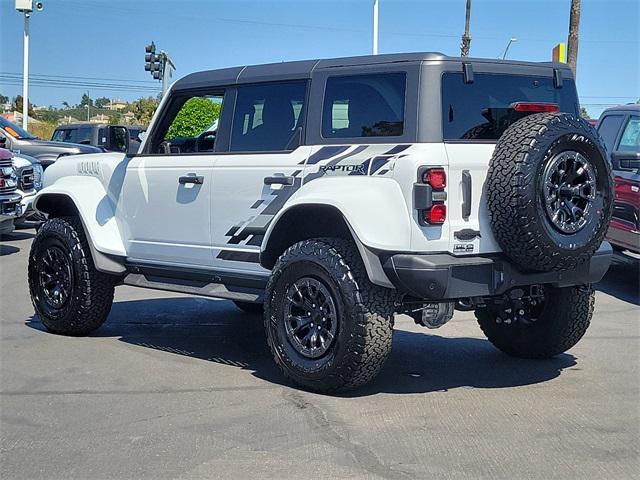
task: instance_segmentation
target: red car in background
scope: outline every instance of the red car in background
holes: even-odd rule
[[[640,105],[635,104],[609,108],[603,112],[596,127],[606,146],[615,177],[615,187],[614,212],[607,236],[608,241],[618,250],[629,250],[640,254]]]

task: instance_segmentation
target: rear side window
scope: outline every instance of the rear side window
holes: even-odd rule
[[[302,127],[307,81],[273,84],[239,86],[237,95],[236,106],[234,113],[230,150],[240,152],[263,151],[283,151],[295,148],[293,140],[297,130]]]
[[[443,135],[445,140],[497,140],[511,124],[524,116],[511,108],[515,102],[534,102],[559,104],[560,111],[578,115],[577,95],[574,82],[569,79],[564,80],[562,88],[555,88],[552,77],[503,75],[499,74],[475,74],[473,83],[465,84],[462,73],[444,73],[442,81]]]
[[[621,151],[629,151],[640,152],[640,117],[636,116],[631,116],[622,135],[618,149]]]
[[[329,77],[326,84],[322,120],[322,137],[327,138],[348,138],[394,136],[403,136],[404,122],[406,79],[405,73],[387,73],[336,77]]]
[[[624,117],[623,115],[608,115],[603,118],[598,127],[598,132],[602,138],[608,152],[611,153],[614,149],[614,144],[622,124]]]

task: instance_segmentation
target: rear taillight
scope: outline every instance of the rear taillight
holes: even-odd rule
[[[511,105],[511,107],[517,112],[535,113],[552,112],[559,112],[560,108],[558,104],[552,103],[530,102],[518,102]]]
[[[0,175],[0,188],[4,188],[5,186],[5,182],[4,177],[3,179]]]
[[[445,169],[440,167],[434,168],[427,168],[422,171],[419,179],[423,185],[416,185],[415,196],[415,201],[422,223],[430,225],[440,225],[446,222],[446,204],[445,206],[446,194],[445,190],[447,183],[447,178]]]
[[[440,224],[444,224],[446,220],[446,204],[435,204],[429,209],[423,210],[422,214],[423,216],[423,220],[427,223],[434,225]]]
[[[440,168],[432,168],[427,170],[423,174],[423,183],[429,184],[433,189],[438,190],[443,190],[446,186],[446,173],[444,169]]]

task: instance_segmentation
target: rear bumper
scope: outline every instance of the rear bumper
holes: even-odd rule
[[[537,284],[551,284],[559,286],[565,286],[599,282],[608,269],[612,258],[612,248],[606,241],[602,245],[589,262],[575,269],[553,272],[522,272],[503,255],[470,256],[456,257],[450,254],[394,254],[381,258],[383,269],[398,291],[420,299],[440,300],[499,295],[513,287]]]

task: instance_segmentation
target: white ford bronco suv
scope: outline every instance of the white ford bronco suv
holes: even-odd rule
[[[368,383],[380,370],[391,349],[394,313],[409,313],[417,323],[435,329],[449,320],[455,309],[474,310],[482,330],[496,347],[512,356],[546,358],[570,349],[585,334],[595,305],[591,283],[600,281],[609,266],[612,248],[603,240],[612,212],[612,172],[597,133],[579,117],[579,105],[571,70],[561,64],[453,58],[437,53],[415,53],[292,62],[197,72],[176,82],[160,104],[138,154],[108,153],[72,156],[49,167],[33,207],[48,218],[33,242],[29,260],[29,287],[36,312],[50,332],[80,336],[99,328],[108,317],[116,285],[122,284],[229,299],[244,311],[264,312],[266,336],[276,362],[288,378],[307,389],[324,392],[345,390]],[[194,104],[204,112],[193,121]]]

